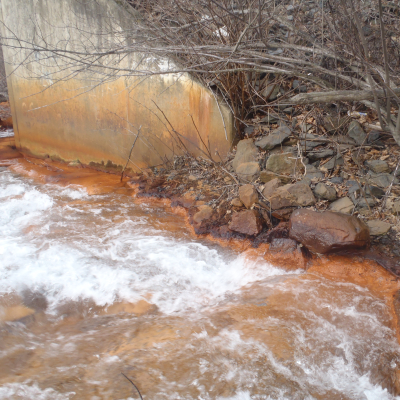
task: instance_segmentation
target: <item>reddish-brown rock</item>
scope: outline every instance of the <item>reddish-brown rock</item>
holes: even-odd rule
[[[295,209],[294,207],[288,207],[290,208],[285,208],[273,211],[272,214],[272,216],[282,221],[287,221],[289,220],[292,213]]]
[[[229,229],[233,231],[251,236],[257,235],[261,232],[262,228],[262,220],[259,214],[256,210],[248,210],[237,213],[233,214],[231,222],[229,224]]]
[[[257,191],[253,185],[249,184],[245,185],[244,185],[239,188],[239,195],[240,201],[244,204],[246,208],[250,208],[252,206],[257,202],[258,202],[258,195]]]
[[[193,215],[193,221],[194,225],[199,225],[203,222],[202,221],[209,219],[212,215],[213,213],[213,209],[210,206],[205,205],[198,207],[199,209],[199,211]]]
[[[281,181],[277,178],[275,178],[265,184],[264,187],[262,194],[268,201],[270,197],[274,195],[277,189],[282,185]]]
[[[370,234],[367,225],[356,217],[344,214],[326,211],[321,213],[304,209],[298,209],[292,213],[289,223],[289,237],[301,243],[311,251],[317,253],[323,254],[347,249],[368,247],[370,243]]]

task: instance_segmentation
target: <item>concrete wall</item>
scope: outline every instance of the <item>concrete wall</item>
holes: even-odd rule
[[[161,109],[187,148],[196,155],[203,155],[204,146],[192,122],[192,116],[205,144],[210,143],[212,154],[218,153],[223,157],[230,148],[233,137],[232,117],[226,105],[219,104],[226,127],[225,131],[220,110],[212,93],[187,75],[154,75],[146,78],[134,76],[131,71],[135,68],[156,71],[168,69],[172,63],[167,60],[157,60],[138,54],[113,55],[101,61],[108,64],[109,69],[83,70],[74,60],[74,52],[92,51],[98,49],[110,49],[133,42],[134,19],[131,13],[124,9],[113,0],[0,0],[0,16],[5,24],[2,28],[5,43],[3,49],[7,73],[15,71],[8,79],[8,86],[17,146],[20,150],[41,157],[49,156],[67,161],[80,159],[81,163],[120,169],[125,163],[136,134],[141,125],[141,134],[133,150],[131,167],[135,170],[161,164],[164,160],[182,151],[179,147],[179,141],[162,114],[153,102]],[[65,48],[72,53],[68,56],[32,51],[31,41],[39,47]],[[27,42],[24,50],[13,35]],[[115,73],[117,67],[124,69]]]

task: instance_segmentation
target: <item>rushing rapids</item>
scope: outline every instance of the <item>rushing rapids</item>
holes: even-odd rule
[[[195,237],[179,216],[168,207],[135,201],[127,190],[97,191],[81,186],[39,182],[37,172],[21,161],[15,161],[10,168],[0,167],[0,399],[138,399],[131,385],[120,373],[127,375],[139,388],[145,400],[162,399],[397,399],[400,352],[390,308],[384,297],[364,286],[347,281],[323,277],[315,267],[313,272],[287,270],[270,265],[262,256],[250,250],[243,252]],[[41,173],[50,177],[49,167]]]

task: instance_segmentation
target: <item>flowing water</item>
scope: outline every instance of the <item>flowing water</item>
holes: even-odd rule
[[[7,169],[0,167],[0,399],[139,399],[133,387],[120,373],[127,375],[139,388],[144,399],[242,399],[395,399],[400,352],[387,304],[367,289],[351,283],[337,282],[299,270],[289,272],[271,265],[253,252],[239,252],[208,241],[194,238],[179,216],[167,208],[135,202],[131,197],[123,194],[89,195],[84,188],[76,186],[62,187],[50,184],[40,184]]]

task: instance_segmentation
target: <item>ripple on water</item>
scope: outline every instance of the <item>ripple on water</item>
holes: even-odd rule
[[[130,398],[133,389],[121,375],[121,370],[134,379],[141,389],[145,399],[373,399],[395,399],[390,393],[397,378],[400,350],[392,331],[387,306],[364,289],[349,283],[337,283],[321,278],[283,271],[262,260],[193,239],[174,214],[144,205],[133,204],[129,197],[112,195],[90,196],[81,188],[40,185],[4,170],[0,174],[0,306],[25,318],[9,318],[0,327],[0,398],[74,399]]]

